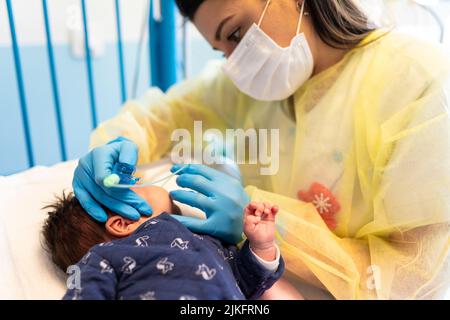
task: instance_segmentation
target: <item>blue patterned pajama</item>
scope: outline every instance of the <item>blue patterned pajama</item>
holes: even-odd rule
[[[250,249],[248,240],[239,251],[236,246],[224,245],[221,241],[206,235],[194,234],[169,214],[165,213],[144,223],[129,237],[94,246],[77,265],[80,272],[80,287],[67,290],[63,299],[84,299],[88,300],[109,299],[127,299],[169,300],[188,299],[211,300],[237,300],[258,298],[280,278],[284,271],[284,263],[282,257],[276,272],[270,271],[260,263]]]

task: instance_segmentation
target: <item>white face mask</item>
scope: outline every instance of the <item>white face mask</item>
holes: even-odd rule
[[[292,39],[290,47],[284,48],[281,47],[266,34],[260,27],[265,14],[271,0],[268,0],[259,22],[258,25],[255,24],[250,28],[222,68],[225,73],[241,91],[257,100],[266,101],[276,101],[285,99],[294,94],[300,86],[306,82],[311,76],[313,72],[314,63],[312,54],[306,39],[303,33],[299,34],[304,11],[305,0],[303,2],[299,19],[296,36]]]

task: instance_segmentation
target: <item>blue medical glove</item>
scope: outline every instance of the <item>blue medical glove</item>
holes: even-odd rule
[[[135,166],[137,162],[138,150],[137,146],[132,142],[124,138],[119,138],[103,146],[96,148],[84,157],[79,160],[79,164],[75,171],[73,182],[73,187],[75,195],[86,212],[95,219],[100,222],[105,222],[107,219],[107,215],[101,204],[113,212],[131,220],[138,220],[143,215],[147,216],[152,214],[152,210],[148,203],[134,192],[129,189],[108,188],[104,186],[104,179],[111,175],[115,163],[120,162]]]
[[[175,200],[199,209],[206,213],[206,220],[191,217],[173,216],[193,232],[198,233],[208,234],[215,237],[232,244],[236,244],[242,240],[243,226],[243,210],[250,200],[240,181],[224,173],[203,165],[188,165],[182,171],[178,173],[177,184],[181,187],[191,189],[195,191],[179,190],[171,192],[171,197]],[[174,172],[181,169],[183,165],[176,165],[170,170]]]

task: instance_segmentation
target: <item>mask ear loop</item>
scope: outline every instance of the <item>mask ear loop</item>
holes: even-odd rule
[[[306,0],[303,0],[303,2],[301,6],[300,15],[298,23],[296,35],[298,35],[300,32],[302,21],[304,13],[305,5]],[[299,6],[299,2],[298,1],[297,6]]]
[[[271,1],[272,0],[268,0],[262,14],[258,23],[258,27],[260,27],[265,16],[266,12],[268,9],[269,5]]]

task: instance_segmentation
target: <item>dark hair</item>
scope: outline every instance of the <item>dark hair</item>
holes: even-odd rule
[[[375,25],[371,24],[367,16],[358,6],[353,0],[305,0],[307,11],[311,17],[315,31],[320,36],[321,40],[331,47],[341,49],[347,49],[356,46],[370,33],[376,29]]]
[[[65,272],[69,266],[76,264],[89,250],[92,247],[100,243],[112,240],[110,235],[106,231],[104,224],[97,222],[87,214],[72,192],[67,195],[64,192],[61,197],[57,197],[56,202],[42,209],[50,210],[47,219],[44,224],[42,232],[44,240],[44,246],[50,255],[53,262]]]
[[[205,0],[176,0],[176,3],[179,9],[181,14],[185,17],[189,18],[192,21],[194,18],[195,14],[200,6]]]
[[[311,18],[314,26],[315,30],[323,42],[334,48],[345,49],[351,48],[357,45],[371,32],[375,29],[375,25],[371,24],[367,16],[358,6],[354,0],[304,0],[306,3],[306,10]],[[196,13],[199,7],[205,0],[175,0],[178,6],[182,15],[193,20]]]

